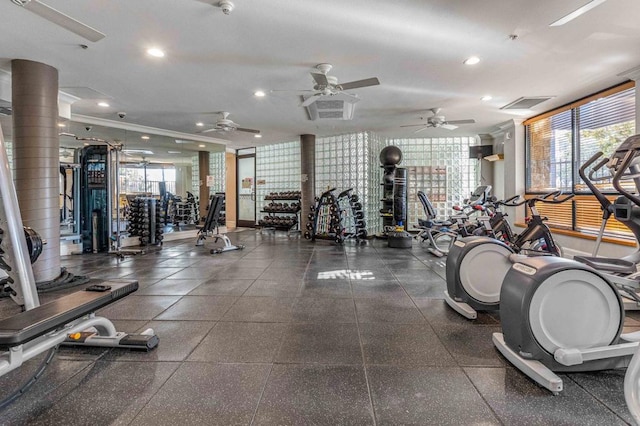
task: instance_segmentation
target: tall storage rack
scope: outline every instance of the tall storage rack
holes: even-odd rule
[[[299,231],[299,223],[300,203],[301,195],[300,191],[285,191],[283,192],[271,193],[266,195],[264,199],[270,202],[262,208],[261,212],[265,215],[259,220],[258,225],[263,229],[285,230],[289,232],[295,231]]]

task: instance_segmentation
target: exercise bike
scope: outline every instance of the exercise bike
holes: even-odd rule
[[[446,273],[447,289],[444,293],[445,302],[457,312],[468,319],[477,319],[477,311],[494,311],[500,309],[500,293],[503,280],[511,266],[509,256],[514,253],[520,253],[528,255],[546,255],[561,256],[561,249],[555,242],[544,217],[540,216],[536,208],[536,203],[558,204],[563,203],[572,198],[574,194],[564,195],[558,190],[538,197],[518,202],[516,196],[499,203],[504,206],[515,207],[526,204],[531,212],[531,216],[527,220],[527,228],[517,236],[509,229],[504,216],[497,218],[502,222],[494,224],[499,227],[502,240],[486,236],[474,236],[455,241],[449,253],[446,264]]]
[[[492,339],[495,346],[513,365],[539,384],[556,394],[563,390],[563,381],[554,373],[590,371],[626,367],[638,347],[640,332],[621,335],[624,319],[624,308],[619,288],[604,275],[588,265],[572,260],[549,256],[529,257],[513,254],[508,257],[512,264],[504,278],[500,294],[500,314],[503,333],[494,333]],[[633,220],[640,221],[640,199],[624,188],[622,181],[634,181],[636,189],[640,189],[640,135],[628,138],[620,146],[607,164],[613,173],[613,186],[633,204],[628,213]]]

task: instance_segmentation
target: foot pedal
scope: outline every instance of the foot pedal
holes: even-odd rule
[[[123,348],[144,350],[145,351],[149,351],[157,347],[159,343],[159,339],[157,335],[152,335],[138,334],[132,335],[130,334],[121,339],[118,346]]]

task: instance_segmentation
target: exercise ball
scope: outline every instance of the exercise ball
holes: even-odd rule
[[[380,161],[383,166],[398,165],[402,160],[402,153],[399,147],[393,146],[384,147],[380,153]]]

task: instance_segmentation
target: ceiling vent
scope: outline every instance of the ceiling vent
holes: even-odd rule
[[[311,120],[322,120],[326,119],[335,120],[351,120],[353,117],[355,103],[360,101],[352,95],[348,96],[338,93],[340,94],[325,96],[316,96],[317,100],[306,106],[307,111]]]
[[[504,110],[511,109],[530,109],[535,106],[554,97],[552,96],[535,96],[531,97],[522,97],[500,108],[500,109]]]

